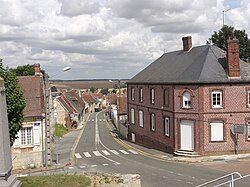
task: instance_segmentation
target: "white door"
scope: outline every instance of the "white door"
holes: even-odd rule
[[[130,134],[132,135],[132,142],[135,142],[135,134],[134,133]]]
[[[181,133],[181,149],[184,150],[194,150],[194,125],[193,121],[186,120],[182,120],[181,123],[181,129],[180,127]]]

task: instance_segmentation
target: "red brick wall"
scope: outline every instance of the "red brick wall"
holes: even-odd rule
[[[136,143],[142,144],[147,146],[165,151],[170,152],[180,149],[180,126],[181,120],[190,120],[194,121],[194,150],[202,155],[209,155],[229,153],[234,153],[235,149],[235,138],[231,131],[232,124],[247,124],[247,120],[250,119],[250,110],[247,104],[247,92],[250,88],[243,85],[232,85],[227,84],[223,85],[219,85],[187,86],[145,85],[133,85],[135,89],[135,101],[131,101],[130,93],[131,85],[128,85],[128,101],[129,117],[131,107],[135,108],[135,125],[130,125],[129,130],[129,136],[131,139],[131,132],[136,133]],[[210,122],[217,119],[222,119],[224,122],[224,130],[225,142],[211,142],[210,139]],[[218,89],[223,91],[223,109],[213,109],[211,106],[211,92]],[[240,152],[250,152],[250,143],[247,139],[247,134],[243,135],[239,135],[239,148]],[[191,108],[187,109],[182,109],[182,95],[184,91],[189,91],[191,94]],[[170,117],[170,137],[164,136],[164,116]],[[150,112],[155,113],[156,119],[156,129],[153,133],[150,128]],[[165,88],[169,88],[169,106],[163,106],[163,97]],[[144,127],[139,127],[139,110],[143,110],[144,114]],[[155,105],[150,104],[150,89],[155,88]],[[139,103],[139,87],[143,87],[143,103]]]

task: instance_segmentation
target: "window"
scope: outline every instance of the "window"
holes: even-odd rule
[[[247,128],[248,126],[247,130],[247,134],[248,138],[247,136],[248,140],[250,140],[250,121],[248,121],[248,125]]]
[[[164,104],[165,106],[169,106],[169,89],[164,89]]]
[[[150,115],[150,122],[151,130],[154,131],[155,131],[155,115],[156,114],[152,113]]]
[[[155,102],[155,90],[152,88],[150,91],[151,104],[154,104]]]
[[[212,91],[212,107],[215,108],[221,108],[222,106],[222,91]]]
[[[134,108],[131,108],[131,123],[134,124],[135,124],[135,112]]]
[[[142,127],[144,126],[143,121],[143,111],[141,110],[139,110],[139,126]]]
[[[212,122],[210,123],[211,127],[211,141],[223,141],[224,139],[224,127],[223,122],[218,121],[216,122]]]
[[[165,117],[164,120],[164,132],[165,136],[170,136],[170,124],[169,117]]]
[[[131,89],[131,98],[134,102],[135,98],[135,91],[133,87]]]
[[[139,101],[142,102],[143,102],[143,88],[140,88],[139,91]]]
[[[22,128],[21,131],[21,145],[28,145],[32,144],[32,128],[30,127],[26,128]]]
[[[186,91],[183,93],[183,108],[190,108],[190,93]]]
[[[248,90],[248,105],[250,108],[250,90]]]

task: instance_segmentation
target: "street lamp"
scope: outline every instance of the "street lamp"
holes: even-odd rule
[[[223,26],[224,28],[225,18],[225,13],[229,11],[230,9],[231,11],[230,7],[229,9],[225,10],[222,11],[223,17]]]
[[[49,77],[47,73],[45,73],[45,102],[46,106],[45,111],[45,155],[44,159],[45,163],[45,167],[49,167],[47,166],[51,165],[52,155],[51,146],[50,144],[51,140],[50,123],[50,118],[51,118],[50,114],[51,110],[50,99],[50,90],[49,83],[48,79]],[[52,76],[53,77],[54,77],[59,74],[70,70],[71,68],[68,66],[64,68],[63,67],[62,71],[57,74]]]

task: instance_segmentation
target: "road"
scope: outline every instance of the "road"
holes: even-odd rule
[[[195,186],[228,173],[227,171],[217,170],[210,166],[195,164],[182,163],[170,161],[164,157],[169,157],[169,155],[155,150],[149,150],[150,154],[140,151],[136,148],[131,147],[119,140],[113,132],[114,128],[108,123],[104,112],[91,113],[83,130],[75,151],[76,166],[83,171],[88,172],[96,172],[114,174],[118,173],[123,174],[139,174],[141,178],[142,187],[150,187],[155,186],[159,187],[168,186],[182,186]],[[163,154],[162,159],[153,155]]]

